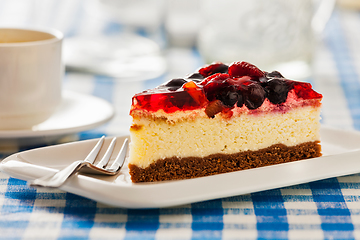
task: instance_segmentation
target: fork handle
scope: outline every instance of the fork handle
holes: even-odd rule
[[[55,188],[59,187],[63,184],[64,184],[67,179],[76,173],[83,167],[89,163],[82,161],[76,161],[71,164],[62,170],[58,172],[55,174],[50,174],[52,175],[42,177],[31,182],[30,185],[32,187],[44,187]]]

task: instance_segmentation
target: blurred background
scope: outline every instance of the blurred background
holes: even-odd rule
[[[225,0],[48,0],[0,0],[0,27],[56,28],[64,33],[63,59],[66,69],[63,88],[93,95],[106,99],[115,105],[117,114],[106,130],[114,135],[127,134],[131,120],[128,114],[133,94],[147,88],[151,88],[171,78],[180,77],[193,72],[204,64],[219,61],[227,63],[240,60],[248,61],[267,71],[278,70],[287,78],[313,82],[315,88],[321,88],[322,81],[318,84],[316,80],[329,77],[328,69],[335,63],[327,61],[332,39],[336,42],[339,20],[343,22],[345,28],[353,28],[354,36],[359,36],[360,0]],[[332,106],[324,98],[324,113]],[[114,88],[112,95],[106,94],[106,88]]]
[[[290,78],[307,78],[311,73],[311,64],[317,44],[321,41],[326,25],[336,7],[359,8],[359,1],[343,0],[331,0],[258,0],[250,1],[238,0],[104,0],[0,0],[0,25],[7,27],[11,26],[30,27],[49,27],[58,29],[64,33],[64,61],[68,71],[87,72],[113,77],[123,81],[144,80],[157,77],[166,72],[180,71],[176,74],[189,73],[195,69],[177,65],[176,60],[171,57],[174,52],[179,51],[186,55],[188,51],[197,51],[203,64],[217,61],[230,62],[238,60],[247,60],[268,71],[278,69]]]

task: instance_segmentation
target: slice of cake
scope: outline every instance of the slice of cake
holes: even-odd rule
[[[133,182],[146,182],[193,178],[265,166],[321,156],[321,151],[319,130],[320,126],[319,121],[322,95],[314,91],[309,83],[294,81],[286,79],[278,72],[264,72],[248,62],[235,62],[229,65],[221,63],[216,63],[203,67],[199,71],[184,78],[173,79],[153,89],[144,91],[133,96],[130,114],[133,118],[133,123],[130,130],[131,134],[131,143],[129,161],[130,176]]]

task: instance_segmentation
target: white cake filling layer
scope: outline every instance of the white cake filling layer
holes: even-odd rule
[[[164,120],[155,120],[147,118],[134,118],[131,130],[131,143],[129,163],[145,168],[157,160],[176,156],[180,158],[187,157],[204,157],[213,154],[223,153],[224,154],[231,154],[249,150],[254,151],[265,148],[275,144],[284,144],[288,146],[294,146],[305,142],[320,141],[319,131],[320,127],[320,107],[307,106],[302,108],[296,108],[285,113],[249,114],[245,114],[227,119],[221,117],[219,113],[215,118],[202,117],[185,121],[181,121],[174,123]]]

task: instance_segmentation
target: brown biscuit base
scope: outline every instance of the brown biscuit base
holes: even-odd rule
[[[235,171],[271,165],[289,162],[321,156],[321,150],[320,141],[308,142],[296,146],[288,147],[282,144],[273,145],[267,148],[256,151],[247,151],[234,154],[215,154],[204,158],[194,157],[181,158],[173,157],[159,160],[144,169],[132,164],[129,164],[130,173],[132,182],[149,182],[169,180],[174,180],[194,178]]]

